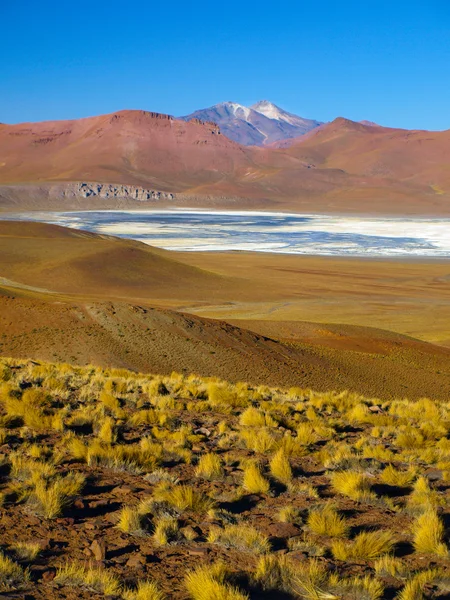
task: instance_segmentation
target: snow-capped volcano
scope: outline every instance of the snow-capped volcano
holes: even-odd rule
[[[300,136],[322,124],[316,120],[306,119],[285,111],[267,100],[262,100],[249,107],[230,101],[220,103],[208,108],[198,110],[191,114],[180,118],[187,121],[196,118],[205,121],[214,121],[220,126],[222,133],[231,139],[245,145],[266,145],[279,141]]]

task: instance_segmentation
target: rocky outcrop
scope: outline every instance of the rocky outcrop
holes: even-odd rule
[[[83,183],[78,183],[76,191],[79,196],[84,198],[97,197],[108,199],[109,198],[128,199],[143,202],[154,200],[175,200],[175,194],[168,192],[164,192],[152,190],[130,185],[120,185],[96,183]]]

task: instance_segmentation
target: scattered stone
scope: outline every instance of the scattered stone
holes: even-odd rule
[[[85,509],[85,504],[83,500],[81,499],[76,499],[74,503],[74,507],[81,510]]]
[[[211,431],[208,429],[204,427],[200,427],[193,432],[196,434],[201,434],[207,436],[205,437],[210,437],[211,435]]]
[[[94,556],[97,561],[100,561],[105,560],[106,556],[106,546],[103,540],[100,540],[94,539],[90,547],[90,549]]]
[[[110,504],[109,503],[107,500],[96,500],[88,503],[88,507],[91,509],[101,508],[106,507]]]
[[[272,523],[267,527],[266,531],[268,535],[273,537],[280,538],[288,538],[299,535],[299,528],[295,525],[291,523]]]
[[[127,560],[126,565],[127,567],[134,568],[141,568],[145,565],[146,561],[146,558],[139,553],[135,553]]]
[[[43,572],[42,576],[42,580],[46,582],[54,581],[53,580],[56,575],[56,569],[51,568]]]
[[[209,549],[205,547],[194,547],[188,549],[188,554],[194,556],[198,556],[202,557],[206,556],[209,552]]]

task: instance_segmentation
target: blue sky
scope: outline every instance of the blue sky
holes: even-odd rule
[[[84,117],[129,108],[136,108],[181,115],[228,99],[248,105],[260,99],[268,99],[297,114],[326,121],[341,115],[354,120],[368,119],[387,126],[432,129],[450,129],[450,3],[446,0],[409,1],[393,0],[278,2],[193,2],[62,0],[0,0],[0,21],[3,25],[0,52],[0,123]]]

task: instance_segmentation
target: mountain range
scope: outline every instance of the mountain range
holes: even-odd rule
[[[298,137],[314,129],[322,124],[318,121],[301,117],[288,112],[266,100],[262,100],[249,107],[233,102],[223,102],[208,108],[197,110],[189,115],[180,117],[181,120],[189,121],[196,119],[217,123],[225,135],[232,140],[244,145],[266,146],[279,141]]]
[[[151,204],[213,207],[218,208],[244,208],[314,212],[344,212],[382,214],[450,214],[450,131],[436,132],[387,128],[338,118],[293,138],[258,147],[240,144],[228,138],[218,124],[194,118],[187,121],[161,114],[137,110],[126,110],[111,114],[75,120],[0,125],[0,210],[13,206],[35,208],[68,208],[67,189],[86,189],[79,182],[133,186],[135,199],[127,192],[127,206],[136,206],[136,201],[146,197]],[[95,207],[115,208],[124,206],[124,196],[118,189],[95,200]],[[75,192],[71,207],[94,206],[93,198]],[[276,110],[265,104],[259,109]]]

